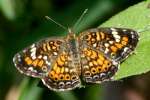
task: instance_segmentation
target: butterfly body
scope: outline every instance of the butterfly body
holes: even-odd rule
[[[121,62],[127,58],[134,50],[137,45],[139,36],[137,32],[131,29],[121,28],[108,28],[104,27],[106,28],[100,28],[90,29],[79,34],[79,36],[75,36],[77,35],[69,29],[68,32],[67,36],[65,38],[61,37],[53,37],[41,40],[26,48],[22,51],[16,54],[13,60],[16,67],[20,72],[25,74],[29,76],[36,77],[41,79],[45,86],[52,90],[59,91],[70,90],[81,86],[82,82],[80,81],[82,80],[86,83],[99,83],[112,79],[112,78],[115,74],[116,73]]]
[[[68,30],[70,30],[67,37],[66,42],[68,46],[67,48],[68,48],[71,54],[71,58],[72,58],[74,62],[74,66],[76,66],[77,63],[79,66],[80,62],[80,55],[79,48],[78,37],[77,39],[76,34],[71,31],[71,29]]]

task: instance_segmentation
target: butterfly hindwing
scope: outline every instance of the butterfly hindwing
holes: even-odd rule
[[[79,74],[80,74],[79,70],[77,69],[81,66],[76,66],[74,65],[74,61],[71,56],[71,53],[66,49],[67,50],[63,50],[59,56],[57,58],[52,64],[52,67],[50,71],[49,71],[47,76],[45,76],[42,80],[45,86],[46,85],[49,89],[53,90],[58,91],[70,90],[76,88],[74,87],[79,87],[81,83],[80,82]]]
[[[90,83],[100,83],[106,80],[112,79],[111,78],[116,72],[118,68],[118,63],[114,61],[112,61],[104,56],[101,52],[97,51],[87,47],[85,47],[82,49],[81,56],[82,72],[82,77],[85,82]]]
[[[16,67],[20,72],[33,77],[40,77],[38,78],[45,76],[45,75],[47,72],[51,67],[51,63],[57,56],[61,50],[62,45],[63,43],[63,41],[60,37],[59,39],[53,38],[47,38],[35,43],[30,46],[26,48],[22,51],[18,53],[14,56],[13,61]]]

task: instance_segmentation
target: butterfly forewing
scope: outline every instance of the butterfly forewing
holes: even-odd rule
[[[100,51],[104,53],[105,55],[113,60],[117,61],[121,61],[127,57],[135,48],[137,44],[138,40],[139,37],[137,32],[133,30],[124,28],[98,28],[94,29],[90,29],[86,31],[81,33],[80,38],[81,45],[87,45],[87,46]]]
[[[20,72],[33,77],[42,77],[46,75],[44,74],[46,74],[49,69],[50,71],[52,61],[58,56],[60,51],[61,51],[62,48],[61,48],[64,41],[60,38],[59,39],[53,38],[49,38],[42,40],[33,44],[30,46],[26,48],[22,51],[18,53],[14,56],[13,61],[16,67]]]

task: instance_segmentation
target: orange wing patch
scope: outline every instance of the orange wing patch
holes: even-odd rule
[[[106,37],[106,35],[102,32],[97,32],[99,31],[95,32],[92,33],[88,32],[87,33],[85,37],[86,42],[87,40],[88,45],[94,46],[94,44],[98,42],[99,41],[101,41],[105,39]],[[95,47],[96,47],[97,46],[95,46]]]
[[[13,60],[15,64],[16,67],[20,72],[33,77],[40,77],[40,78],[44,76],[45,76],[45,75],[50,68],[53,61],[61,51],[61,46],[64,41],[65,40],[59,39],[60,40],[56,39],[51,39],[47,38],[49,39],[45,39],[33,44],[30,46],[26,48],[22,51],[16,54]],[[59,71],[59,69],[57,69],[57,74]]]
[[[43,82],[47,87],[55,89],[69,89],[77,87],[80,84],[79,73],[77,70],[77,67],[72,65],[73,64],[69,54],[65,52],[62,52],[57,58],[53,64],[51,69],[48,73],[48,77],[47,75],[43,80]]]
[[[35,67],[42,67],[44,64],[44,60],[42,59],[38,59],[38,58],[34,60],[33,60],[29,57],[25,57],[25,59],[24,59],[27,65],[29,65]]]
[[[118,51],[121,50],[128,45],[128,39],[129,41],[128,37],[124,36],[123,36],[121,40],[119,41],[121,42],[117,42],[113,43],[109,48],[108,46],[108,49],[111,54],[111,56],[116,56],[114,55],[118,54]],[[107,47],[106,46],[106,48],[107,48]]]
[[[137,32],[131,29],[121,28],[108,28],[104,27],[106,28],[98,28],[90,29],[84,32],[80,35],[80,40],[79,42],[80,46],[89,47],[96,50],[101,52],[105,54],[109,58],[116,61],[123,61],[135,48],[137,44],[138,40],[139,37]]]
[[[73,75],[75,75],[72,73],[78,73],[74,71],[74,72],[72,71],[76,68],[71,67],[71,68],[67,65],[69,61],[68,60],[70,59],[67,53],[64,52],[61,54],[60,55],[56,60],[50,72],[49,73],[50,78],[55,79],[57,78],[58,80],[58,78],[62,80],[70,80],[72,76]]]
[[[84,78],[86,82],[97,83],[103,81],[101,80],[105,80],[105,78],[107,75],[107,73],[111,73],[112,74],[111,70],[112,72],[112,68],[113,69],[117,68],[117,62],[116,64],[113,62],[109,60],[105,57],[104,56],[104,55],[99,52],[96,51],[88,48],[84,48],[83,50],[82,57],[82,70],[83,78]]]
[[[63,43],[60,41],[45,41],[42,45],[42,51],[50,55],[50,54],[54,54],[52,55],[57,56],[60,49],[60,45]]]

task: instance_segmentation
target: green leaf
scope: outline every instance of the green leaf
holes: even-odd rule
[[[102,92],[103,90],[102,85],[96,85],[92,86],[88,86],[90,87],[87,86],[85,87],[89,89],[86,91],[85,97],[84,95],[84,100],[104,100],[102,94],[103,96]]]
[[[63,100],[77,100],[76,96],[73,94],[73,91],[66,91],[62,92],[57,92],[57,95],[61,97],[62,99]]]
[[[40,97],[43,90],[44,89],[42,89],[38,87],[37,86],[37,85],[39,81],[38,79],[33,82],[31,83],[33,84],[29,84],[29,78],[24,78],[24,80],[22,82],[21,87],[20,85],[21,93],[19,99],[20,100],[39,100]]]
[[[143,32],[139,32],[140,39],[137,47],[135,51],[135,54],[133,54],[126,59],[121,65],[120,69],[119,70],[115,76],[114,78],[117,79],[119,79],[134,75],[136,75],[148,72],[149,71],[150,71],[150,36],[149,32],[150,30],[149,26],[150,24],[150,8],[148,8],[149,1],[145,1],[130,7],[124,11],[123,11],[115,16],[111,18],[99,27],[116,27],[129,28],[133,29],[137,31],[139,31],[143,30]]]

